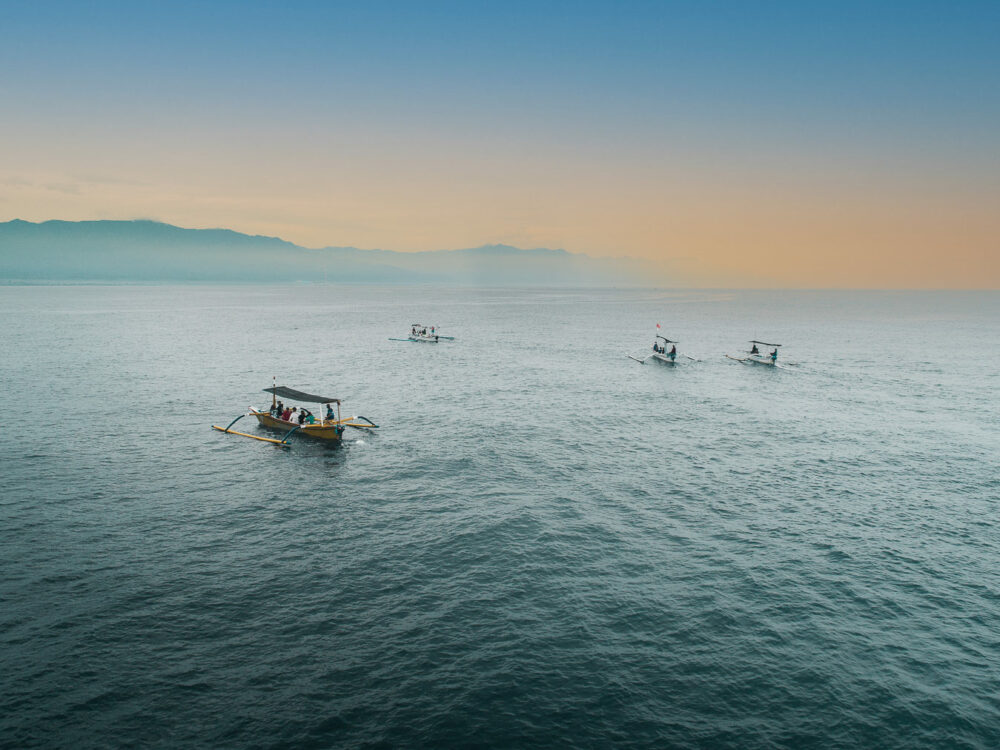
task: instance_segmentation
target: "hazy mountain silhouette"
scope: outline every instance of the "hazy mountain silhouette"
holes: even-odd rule
[[[250,282],[313,281],[383,283],[535,284],[578,284],[583,285],[636,284],[642,281],[642,266],[638,261],[596,259],[558,249],[520,249],[505,245],[487,245],[477,248],[406,253],[386,250],[365,250],[349,247],[304,248],[277,238],[248,235],[225,229],[187,229],[152,221],[49,221],[38,223],[15,220],[0,224],[0,280],[30,282],[55,281],[187,281]]]

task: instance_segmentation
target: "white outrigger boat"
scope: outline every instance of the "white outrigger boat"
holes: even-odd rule
[[[758,364],[777,367],[778,350],[782,345],[755,340],[751,341],[752,347],[747,353],[747,357],[736,357],[726,354],[728,358],[745,363]],[[772,348],[771,354],[763,354],[758,347],[758,345]]]
[[[630,354],[628,355],[630,358],[643,364],[652,359],[668,365],[674,365],[678,364],[677,357],[678,357],[676,345],[678,341],[671,340],[661,335],[657,334],[653,346],[653,353],[642,358],[636,357]],[[668,350],[666,345],[672,347]],[[687,359],[694,359],[688,356]]]
[[[445,336],[438,333],[436,326],[426,326],[419,323],[415,323],[411,325],[411,330],[407,338],[390,338],[391,341],[409,341],[414,342],[437,343],[441,341],[451,341],[456,338],[452,336]]]

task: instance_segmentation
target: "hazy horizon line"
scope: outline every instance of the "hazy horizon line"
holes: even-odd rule
[[[533,283],[507,280],[489,284],[459,280],[431,280],[341,279],[320,282],[309,279],[289,279],[274,281],[247,279],[169,279],[117,278],[111,275],[105,278],[22,277],[14,275],[0,276],[0,286],[97,286],[189,284],[252,285],[273,284],[341,284],[375,286],[423,285],[428,286],[456,286],[492,288],[514,288],[609,289],[613,288],[708,291],[792,291],[941,292],[964,291],[991,292],[1000,290],[1000,286],[896,285],[865,286],[833,283],[826,285],[804,284],[769,284],[763,280],[774,271],[762,271],[756,278],[764,283],[755,284],[752,280],[730,283],[724,278],[713,284],[710,275],[689,275],[686,280],[674,285],[662,283],[634,283],[617,278],[604,283],[565,284]],[[305,246],[277,235],[254,234],[224,226],[184,226],[160,219],[146,216],[119,219],[99,218],[75,219],[50,218],[34,221],[17,217],[0,222],[0,225],[22,224],[39,227],[49,224],[78,225],[154,225],[185,232],[222,232],[249,239],[267,240],[283,244],[290,249],[317,252],[342,250],[363,253],[387,253],[406,257],[463,252],[491,248],[507,248],[527,256],[534,252],[560,253],[589,262],[634,264],[633,274],[641,268],[645,272],[654,273],[659,278],[684,279],[683,264],[697,258],[677,257],[661,263],[635,255],[597,256],[560,247],[520,247],[507,243],[497,242],[457,248],[402,250],[380,247],[360,247],[348,245]]]
[[[29,280],[0,278],[0,287],[51,287],[74,286],[102,287],[143,286],[244,286],[250,287],[271,286],[329,286],[410,287],[484,289],[515,289],[535,291],[557,291],[561,292],[607,290],[732,293],[741,292],[766,293],[807,293],[922,294],[1000,294],[1000,288],[918,288],[812,287],[736,287],[633,285],[619,283],[603,285],[597,284],[540,284],[536,285],[507,283],[479,284],[460,282],[398,282],[350,280],[344,281],[323,281],[301,280],[294,281],[202,280],[130,280],[116,281],[108,279],[57,279]]]
[[[57,222],[72,224],[95,223],[151,223],[184,230],[197,231],[226,231],[250,237],[275,240],[308,250],[343,249],[377,252],[391,252],[413,254],[432,252],[449,252],[490,247],[507,247],[523,251],[542,250],[560,251],[583,257],[600,258],[611,260],[622,259],[643,260],[635,256],[622,255],[616,256],[596,256],[562,247],[537,246],[533,247],[523,247],[503,242],[487,242],[467,247],[444,247],[433,250],[398,250],[386,247],[361,247],[354,245],[327,244],[320,246],[303,245],[278,235],[257,234],[225,226],[186,226],[165,220],[147,217],[138,217],[122,219],[70,219],[52,218],[36,221],[16,217],[0,223],[10,223],[19,222],[35,225]]]

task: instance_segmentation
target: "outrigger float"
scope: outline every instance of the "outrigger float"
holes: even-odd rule
[[[747,363],[758,364],[777,367],[778,349],[782,345],[754,340],[751,341],[752,347],[747,353],[747,357],[735,357],[727,354],[726,357],[740,362]],[[762,354],[757,346],[772,347],[771,354]]]
[[[389,338],[390,341],[405,341],[414,342],[437,343],[440,341],[450,341],[455,340],[455,337],[438,334],[436,326],[426,326],[419,323],[411,324],[411,332],[407,338]]]
[[[379,426],[364,416],[341,417],[341,400],[336,398],[314,395],[283,386],[275,386],[263,390],[272,394],[272,403],[270,411],[251,409],[246,413],[239,416],[225,427],[212,425],[213,429],[229,434],[234,434],[273,444],[280,447],[290,447],[289,440],[293,434],[300,434],[311,438],[329,442],[341,440],[346,428],[373,429]],[[293,401],[321,405],[319,420],[313,417],[314,421],[301,423],[283,420],[278,412],[277,396]],[[232,430],[233,425],[245,416],[254,416],[263,427],[287,433],[282,440]],[[334,419],[332,404],[336,404],[336,414]]]

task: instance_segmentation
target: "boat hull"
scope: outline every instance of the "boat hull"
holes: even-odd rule
[[[776,361],[771,359],[769,356],[765,357],[762,356],[750,355],[745,361],[756,364],[764,365],[769,366],[776,366]]]
[[[651,358],[656,360],[661,363],[669,365],[673,365],[677,364],[676,358],[671,358],[669,355],[657,353],[651,354]]]
[[[296,435],[302,435],[315,439],[326,441],[340,441],[344,430],[342,426],[334,423],[318,424],[306,425],[297,430]],[[300,426],[297,424],[278,419],[265,412],[252,412],[262,426],[287,433]]]

